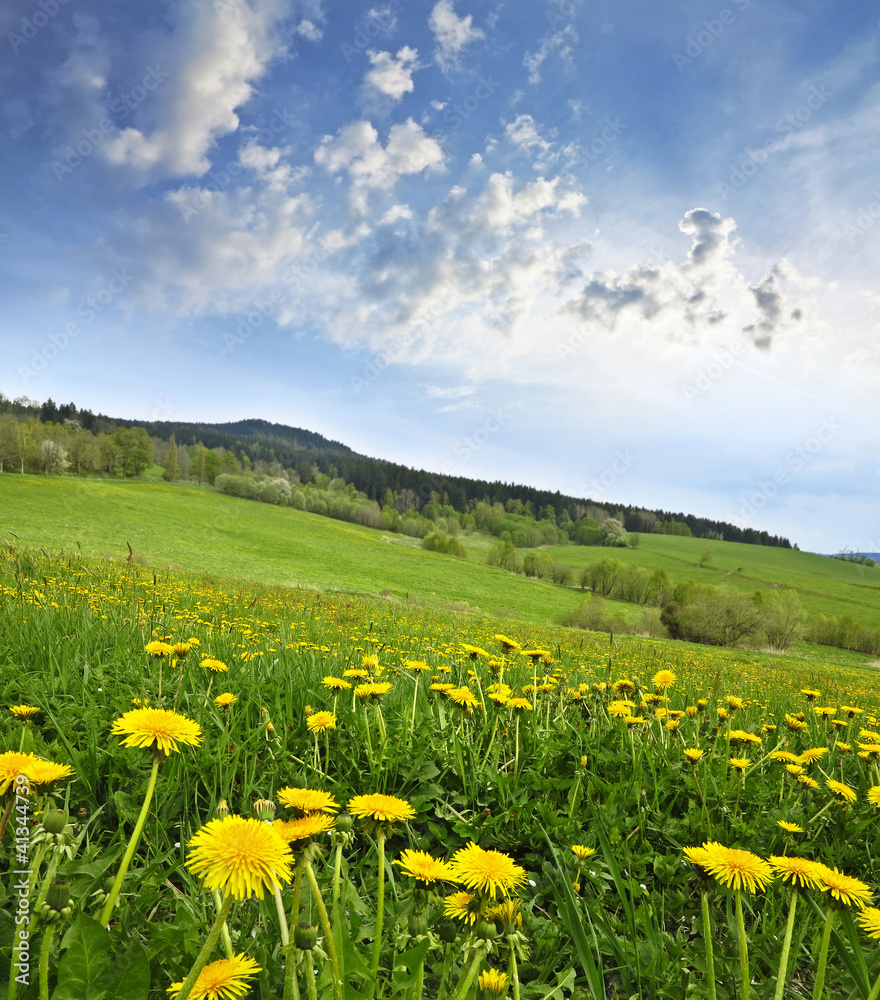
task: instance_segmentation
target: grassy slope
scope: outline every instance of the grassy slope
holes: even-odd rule
[[[14,530],[22,544],[71,551],[79,540],[84,555],[126,557],[128,541],[138,557],[151,564],[169,565],[230,578],[247,577],[274,584],[303,585],[376,595],[387,589],[397,599],[409,598],[427,605],[475,611],[545,623],[555,622],[582,601],[584,595],[541,581],[527,580],[487,566],[421,550],[417,541],[299,511],[230,497],[191,485],[12,475],[0,475],[0,531]]]
[[[728,585],[750,593],[756,590],[772,592],[774,583],[794,588],[798,591],[805,608],[810,614],[848,615],[867,624],[880,627],[880,566],[871,568],[793,550],[728,542],[709,542],[703,539],[658,535],[642,535],[637,549],[608,549],[593,547],[567,546],[544,549],[554,561],[579,568],[607,556],[628,563],[634,563],[651,570],[658,567],[665,569],[673,584],[689,579],[708,585]],[[707,547],[712,550],[712,559],[704,568],[697,567],[702,554]]]

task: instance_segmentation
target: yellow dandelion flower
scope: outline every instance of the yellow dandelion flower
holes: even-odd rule
[[[416,817],[416,811],[407,801],[394,796],[378,793],[356,795],[347,803],[347,811],[358,818],[369,819],[379,822],[387,822],[404,821]]]
[[[242,954],[235,954],[232,958],[218,960],[205,966],[199,974],[189,996],[191,1000],[231,1000],[245,995],[249,989],[248,979],[256,975],[261,969],[254,960]],[[184,984],[183,980],[167,988],[167,992],[172,995],[169,1000],[176,1000]]]
[[[822,864],[817,863],[818,875],[818,887],[823,891],[828,891],[836,902],[843,906],[854,906],[861,909],[870,904],[872,895],[870,887],[865,883],[853,877],[845,875],[836,868],[831,868]]]
[[[158,657],[171,655],[174,647],[162,641],[157,640],[149,643],[144,647],[144,651],[149,655]]]
[[[478,978],[478,988],[487,997],[499,997],[506,993],[508,984],[508,975],[493,968],[481,972]]]
[[[797,762],[797,756],[789,751],[775,751],[769,754],[769,758],[776,761],[795,763]]]
[[[746,889],[751,892],[763,891],[773,880],[773,872],[767,861],[748,851],[730,848],[716,842],[703,844],[708,856],[706,862],[700,862],[717,881],[731,889]]]
[[[677,676],[674,671],[667,669],[663,669],[655,673],[652,679],[652,683],[655,688],[665,690],[673,686],[677,680]]]
[[[583,845],[573,844],[570,849],[579,860],[586,860],[595,854],[595,848]]]
[[[429,664],[424,661],[416,660],[404,660],[404,666],[408,669],[415,672],[420,673],[431,670]]]
[[[833,792],[840,800],[850,803],[857,800],[857,795],[855,791],[844,783],[829,778],[825,783],[827,788]]]
[[[697,748],[684,748],[683,753],[689,762],[694,765],[700,761],[705,754],[704,750]]]
[[[229,692],[223,692],[214,698],[214,704],[218,707],[229,707],[237,701],[237,696]]]
[[[880,941],[880,909],[872,907],[864,907],[856,916],[857,921],[870,938]]]
[[[450,862],[450,868],[454,880],[477,892],[494,900],[499,892],[506,896],[528,880],[526,872],[507,855],[494,850],[486,850],[471,842],[454,854]]]
[[[514,651],[518,652],[522,649],[521,644],[513,640],[502,634],[496,634],[493,638],[502,645],[505,651]]]
[[[791,774],[796,777],[804,774],[805,770],[800,764],[792,763],[785,765],[785,769]]]
[[[326,711],[318,711],[309,716],[306,721],[307,727],[312,734],[318,734],[330,729],[335,729],[337,720],[336,716],[332,712]]]
[[[324,686],[334,690],[351,689],[351,684],[342,678],[340,678],[333,676],[325,676],[321,681]]]
[[[827,747],[816,747],[804,750],[797,758],[797,763],[802,764],[808,764],[816,762],[826,755],[829,751]]]
[[[460,920],[471,925],[475,924],[480,912],[481,902],[472,894],[462,891],[458,891],[447,896],[444,901],[444,914],[449,917]]]
[[[339,806],[330,792],[303,788],[286,787],[277,793],[278,801],[283,805],[305,814],[320,812],[333,813],[339,810]]]
[[[533,711],[533,704],[527,698],[519,697],[509,698],[506,704],[508,708],[514,709],[516,711]]]
[[[784,820],[778,820],[776,824],[788,833],[803,833],[806,831],[802,827],[795,823]]]
[[[358,668],[350,668],[343,671],[343,677],[352,677],[356,679],[362,679],[368,677],[369,675],[368,671]]]
[[[502,927],[502,933],[509,934],[518,928],[522,926],[522,916],[520,911],[521,901],[515,898],[507,898],[486,909],[484,914],[486,919],[493,920]]]
[[[173,654],[179,658],[185,657],[193,646],[188,642],[178,641],[171,646]]]
[[[866,797],[868,802],[880,808],[880,786],[872,786],[868,791]]]
[[[40,759],[35,759],[26,766],[25,774],[31,782],[42,787],[71,776],[75,773],[74,769],[68,765]]]
[[[764,741],[756,735],[740,730],[731,730],[728,734],[728,739],[736,742],[752,744],[760,746]]]
[[[449,865],[446,861],[434,858],[426,852],[405,849],[393,863],[400,866],[406,874],[426,884],[432,884],[440,880],[453,881]]]
[[[641,716],[635,716],[631,715],[624,718],[625,724],[629,727],[635,727],[644,724],[647,720]]]
[[[770,865],[783,882],[789,882],[794,886],[800,888],[817,888],[820,880],[820,869],[817,863],[804,858],[785,856],[771,856],[767,859]]]
[[[200,666],[215,673],[223,672],[227,672],[228,668],[227,664],[213,657],[206,657],[201,660]]]
[[[40,707],[31,706],[24,704],[14,706],[10,706],[10,711],[19,718],[25,719],[30,718],[41,711]]]
[[[26,770],[29,764],[39,759],[32,754],[26,754],[13,751],[8,751],[0,754],[0,795],[5,794],[11,784],[19,774],[26,775]]]
[[[290,820],[285,821],[278,819],[274,820],[273,827],[278,834],[286,843],[298,846],[300,842],[308,840],[332,829],[335,824],[335,817],[322,812],[316,812]]]
[[[212,819],[199,830],[189,842],[189,852],[186,862],[187,867],[196,874],[203,877],[209,890],[223,889],[239,901],[253,893],[263,899],[264,890],[290,881],[293,856],[288,845],[271,825],[257,819],[231,815],[224,818]]]
[[[793,731],[800,731],[806,728],[806,722],[797,718],[798,717],[785,713],[785,723],[788,728]]]
[[[747,767],[751,764],[751,760],[747,758],[730,758],[729,761],[730,765],[741,773],[743,773]]]
[[[172,750],[179,751],[179,744],[198,746],[202,741],[202,731],[200,726],[195,722],[178,713],[164,709],[144,708],[125,712],[120,719],[115,720],[111,729],[111,734],[126,736],[122,741],[123,746],[147,748],[154,746],[167,756]]]
[[[809,775],[803,774],[799,774],[797,777],[797,781],[809,788],[814,789],[819,788],[819,783]]]
[[[367,654],[362,657],[362,666],[368,670],[375,671],[379,665],[379,658],[377,654]]]

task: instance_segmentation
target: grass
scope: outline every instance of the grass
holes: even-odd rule
[[[128,557],[128,542],[139,561],[231,578],[253,578],[266,584],[297,585],[376,596],[386,593],[398,601],[546,623],[556,622],[580,603],[583,595],[548,582],[525,579],[485,565],[421,550],[417,540],[303,512],[231,497],[192,485],[50,477],[0,475],[0,530],[15,532],[22,544],[95,556]]]
[[[649,570],[664,568],[673,584],[691,579],[702,585],[725,585],[750,593],[759,590],[770,592],[778,587],[792,588],[797,591],[806,610],[812,615],[850,616],[870,626],[880,626],[880,566],[868,567],[809,553],[773,547],[650,534],[641,536],[638,547],[613,549],[573,546],[552,547],[544,549],[554,561],[579,569],[604,557],[616,559],[626,564],[636,564]],[[708,547],[713,556],[705,566],[699,566],[702,554]]]

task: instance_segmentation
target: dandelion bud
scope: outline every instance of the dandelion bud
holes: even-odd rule
[[[485,919],[481,919],[476,925],[475,930],[476,937],[482,940],[487,941],[492,940],[498,937],[500,932],[494,921]]]
[[[339,813],[336,818],[336,830],[341,833],[349,833],[353,827],[353,819],[348,813]]]
[[[42,824],[45,831],[51,834],[61,834],[68,822],[68,815],[64,810],[58,809],[52,809],[45,812]]]
[[[174,653],[177,657],[181,658],[185,657],[191,648],[191,645],[186,642],[180,641],[175,644],[172,647]]]
[[[581,769],[585,769],[587,766],[587,756],[581,756],[580,760],[579,765]]]
[[[253,814],[258,819],[271,822],[274,819],[276,811],[276,804],[270,800],[260,799],[255,802],[253,806]]]
[[[220,800],[215,808],[215,818],[224,818],[230,814],[230,810],[226,798]]]
[[[310,924],[301,922],[297,924],[294,930],[294,942],[296,947],[301,950],[308,951],[312,950],[316,946],[317,940],[317,929]]]
[[[69,905],[70,899],[69,887],[67,882],[61,881],[55,881],[50,887],[47,895],[46,902],[51,909],[59,912]]]
[[[408,922],[408,931],[411,937],[416,937],[426,935],[428,930],[428,922],[424,913],[414,913],[410,915]]]
[[[457,936],[457,929],[451,922],[447,921],[442,923],[436,930],[441,941],[445,943],[451,943],[455,941]]]

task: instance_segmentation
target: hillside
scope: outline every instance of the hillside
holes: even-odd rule
[[[250,578],[267,584],[308,585],[323,590],[384,596],[440,609],[474,611],[539,623],[557,623],[584,600],[584,592],[485,566],[486,554],[494,540],[480,534],[461,535],[469,557],[466,561],[422,550],[417,540],[288,508],[233,498],[191,484],[9,475],[0,476],[0,529],[9,543],[122,560],[127,558],[129,542],[138,561],[231,578]],[[880,571],[798,551],[722,542],[711,543],[712,560],[703,568],[696,566],[707,546],[704,540],[647,534],[636,549],[564,546],[544,550],[557,562],[578,568],[606,557],[666,571],[674,584],[691,578],[700,583],[727,584],[747,592],[771,592],[776,584],[796,589],[810,614],[849,615],[868,624],[880,624]],[[645,610],[643,606],[608,600],[608,609],[636,625]],[[832,656],[828,647],[812,647],[823,656]]]

